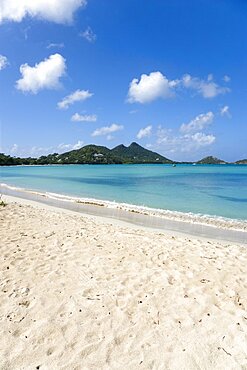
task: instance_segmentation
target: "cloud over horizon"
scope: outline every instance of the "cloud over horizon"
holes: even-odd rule
[[[180,131],[184,133],[193,132],[193,131],[202,130],[213,122],[214,116],[213,112],[209,111],[211,112],[209,112],[205,114],[200,114],[193,119],[187,124],[182,124],[180,128]]]
[[[84,142],[80,140],[79,140],[75,143],[61,143],[56,146],[39,146],[35,145],[30,147],[31,146],[21,146],[16,143],[11,146],[12,147],[6,148],[5,152],[11,154],[9,155],[13,155],[23,157],[39,157],[43,155],[48,155],[54,153],[62,154],[63,153],[67,151],[79,149],[83,146]]]
[[[177,134],[172,131],[174,130],[164,128],[161,126],[159,126],[156,134],[157,138],[156,142],[152,145],[150,147],[168,152],[169,153],[185,153],[194,152],[199,150],[204,147],[207,147],[211,145],[215,142],[216,138],[213,134],[206,134],[202,132],[197,132],[193,134],[189,133],[190,134]]]

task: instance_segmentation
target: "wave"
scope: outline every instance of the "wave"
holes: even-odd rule
[[[159,218],[174,221],[178,221],[184,223],[188,223],[197,225],[208,226],[220,229],[242,231],[247,231],[247,221],[228,218],[219,216],[215,216],[204,214],[197,214],[189,212],[172,211],[161,209],[156,209],[148,207],[131,204],[112,201],[93,199],[95,198],[84,198],[49,192],[42,192],[8,185],[4,183],[0,183],[0,188],[19,193],[25,198],[25,194],[27,194],[38,197],[44,198],[59,202],[69,202],[73,204],[89,206],[100,207],[107,209],[118,210],[124,211],[130,214],[137,214],[145,216],[151,216],[155,218]]]

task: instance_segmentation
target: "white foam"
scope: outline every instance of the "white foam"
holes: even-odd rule
[[[157,209],[151,208],[144,206],[139,206],[131,204],[112,201],[100,200],[93,198],[84,198],[66,195],[50,192],[42,192],[8,185],[1,182],[0,187],[14,191],[27,193],[54,200],[95,206],[105,207],[109,209],[117,209],[128,212],[134,213],[176,221],[177,221],[200,225],[206,225],[217,228],[229,230],[247,231],[247,221],[215,216],[200,214],[196,214],[189,212],[169,211],[171,210]]]

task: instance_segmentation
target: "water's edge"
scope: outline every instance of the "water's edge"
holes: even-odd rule
[[[0,184],[0,192],[3,194],[35,201],[49,205],[91,215],[112,218],[142,226],[158,229],[174,231],[191,235],[209,238],[247,244],[247,221],[243,221],[219,217],[215,217],[204,215],[198,215],[190,213],[176,212],[152,209],[152,208],[136,206],[128,204],[112,202],[87,198],[81,198],[46,192],[40,192],[9,186],[6,184]]]

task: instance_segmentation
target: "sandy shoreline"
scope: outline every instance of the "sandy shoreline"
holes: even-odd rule
[[[173,211],[155,209],[127,204],[87,198],[81,198],[48,192],[42,192],[15,187],[4,184],[0,184],[0,190],[3,195],[8,195],[37,202],[86,214],[109,218],[116,220],[125,221],[141,226],[149,227],[161,230],[168,230],[195,236],[241,243],[247,243],[247,220],[243,220],[231,219],[220,217]]]
[[[246,346],[247,332],[247,251],[244,245],[201,239],[124,225],[107,220],[52,208],[44,205],[29,204],[25,201],[7,198],[7,207],[0,207],[1,273],[1,290],[0,311],[2,334],[0,340],[0,369],[123,369],[245,369],[247,365],[247,350]]]

